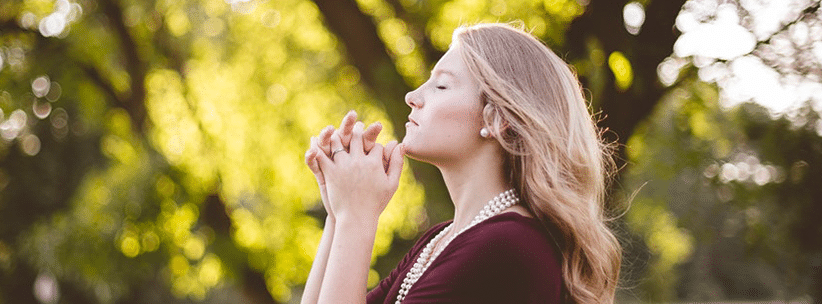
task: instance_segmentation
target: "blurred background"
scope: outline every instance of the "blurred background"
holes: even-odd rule
[[[574,66],[607,138],[617,142],[620,171],[608,197],[625,250],[619,303],[700,302],[775,302],[822,303],[822,19],[819,0],[232,0],[3,0],[0,4],[0,303],[297,303],[319,241],[324,214],[314,178],[302,162],[309,137],[355,108],[366,123],[381,121],[385,127],[380,142],[402,137],[408,112],[403,95],[423,82],[449,44],[454,27],[479,22],[513,22],[524,26]],[[413,161],[403,176],[399,190],[381,219],[368,283],[373,286],[395,266],[422,230],[450,217],[453,211],[439,173],[431,166]]]

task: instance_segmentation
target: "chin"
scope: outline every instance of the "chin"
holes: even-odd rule
[[[403,139],[402,143],[405,147],[405,156],[415,160],[421,161],[425,161],[420,157],[418,147],[414,144],[413,140],[407,140],[408,138],[407,137]]]
[[[424,144],[422,147],[411,144],[411,145],[406,146],[405,156],[411,159],[436,166],[437,162],[433,161],[438,157],[431,153],[434,151],[426,150]]]

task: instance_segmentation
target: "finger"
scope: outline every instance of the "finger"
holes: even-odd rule
[[[306,158],[306,162],[312,170],[313,171],[319,171],[319,167],[315,168],[311,166],[317,166],[318,164],[316,160],[317,154],[320,154],[321,150],[318,146],[318,141],[316,137],[312,137],[311,139],[310,146],[309,150],[307,151]]]
[[[354,126],[350,143],[349,150],[350,154],[360,155],[364,154],[363,145],[363,128],[364,124],[361,122],[357,122]]]
[[[351,138],[353,128],[357,120],[357,114],[354,110],[350,110],[344,117],[341,122],[339,130],[340,137],[342,145],[347,149],[348,149]]]
[[[316,138],[312,137],[311,148],[307,151],[306,156],[306,163],[314,175],[319,185],[321,186],[325,185],[324,176],[319,166],[319,163],[317,159],[319,153],[325,156],[325,153],[320,153],[320,151],[316,144],[317,142]]]
[[[383,151],[383,163],[386,170],[387,171],[392,152],[397,147],[398,143],[396,140],[393,140],[386,144],[386,145]]]
[[[314,159],[316,155],[316,151],[314,149],[310,148],[307,150],[306,151],[304,157],[305,164],[310,167],[311,167],[311,163]]]
[[[405,149],[404,145],[400,144],[393,149],[389,163],[388,172],[387,172],[389,180],[393,185],[398,185],[400,176],[404,162],[404,155]]]
[[[383,128],[382,124],[379,122],[375,122],[368,126],[363,133],[363,146],[365,153],[369,153],[373,147],[379,134]]]
[[[326,155],[330,155],[330,138],[334,132],[334,127],[330,125],[329,125],[320,132],[318,140],[318,146]]]
[[[384,166],[383,159],[383,152],[384,148],[381,144],[377,143],[376,143],[371,151],[372,152],[367,155],[367,157],[371,158],[372,157],[378,159],[379,159]]]
[[[330,144],[332,153],[329,155],[329,159],[333,161],[342,155],[346,154],[346,153],[345,149],[342,144],[339,136],[336,135],[331,137]]]
[[[319,164],[320,168],[327,168],[334,165],[333,158],[345,153],[344,149],[342,152],[334,153],[333,151],[341,148],[341,144],[338,136],[334,135],[330,139],[331,154],[327,155],[324,153],[317,153],[315,158]]]

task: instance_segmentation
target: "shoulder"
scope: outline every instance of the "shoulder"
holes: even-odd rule
[[[523,216],[516,213],[504,213],[490,218],[466,231],[453,241],[463,244],[455,248],[464,247],[474,248],[474,254],[490,256],[487,258],[504,258],[508,261],[534,262],[538,261],[542,263],[551,262],[559,263],[560,255],[557,249],[557,242],[551,234],[537,219]]]
[[[477,298],[471,301],[455,301],[460,302],[493,303],[503,302],[522,303],[543,303],[548,299],[559,300],[562,286],[562,273],[559,253],[555,250],[554,242],[551,236],[538,220],[513,213],[505,213],[490,218],[463,232],[452,241],[432,264],[424,276],[428,276],[425,283],[418,282],[419,288],[423,289],[444,286],[454,294],[470,294]]]

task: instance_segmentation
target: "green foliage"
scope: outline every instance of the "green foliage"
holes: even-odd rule
[[[63,194],[50,193],[61,207],[3,230],[4,272],[10,275],[25,265],[33,266],[33,275],[47,273],[99,302],[119,301],[131,297],[151,281],[165,285],[174,297],[206,300],[210,290],[243,284],[246,268],[261,274],[269,292],[279,302],[291,298],[291,288],[304,282],[320,234],[319,207],[315,182],[301,160],[310,136],[354,107],[365,121],[386,121],[383,111],[374,105],[360,83],[358,70],[349,66],[334,35],[323,26],[318,8],[310,1],[226,2],[217,0],[140,2],[136,1],[61,2],[29,0],[4,4],[3,54],[6,69],[0,70],[5,114],[20,109],[25,116],[20,131],[2,142],[6,161],[22,158],[30,161],[22,167],[3,166],[12,180],[36,164],[66,161],[48,152],[73,143],[73,138],[86,138],[87,149],[98,150],[89,162],[96,165],[71,168],[76,185]],[[426,31],[439,51],[447,48],[452,30],[463,22],[520,19],[538,35],[561,43],[563,27],[583,10],[575,1],[486,3],[425,3],[430,14]],[[411,30],[384,1],[361,1],[360,7],[371,15],[400,72],[412,84],[422,83],[434,58],[424,58]],[[406,173],[394,201],[383,214],[374,250],[376,259],[390,251],[393,237],[414,238],[423,219],[421,187]],[[32,95],[32,82],[43,75],[48,80],[47,89],[61,88],[61,95],[54,100]],[[60,11],[71,18],[49,38],[39,26]],[[24,192],[62,181],[43,178],[8,185]],[[207,212],[213,200],[230,224],[228,229]],[[28,207],[16,205],[17,195],[7,189],[2,205],[29,211]],[[36,118],[31,107],[44,102],[53,109],[42,118]],[[383,143],[394,134],[391,124],[385,124]],[[54,123],[55,113],[64,113],[65,127]],[[41,147],[26,147],[26,138],[39,140]]]
[[[674,36],[645,27],[637,37],[626,33],[618,10],[628,1],[526,0],[457,0],[453,1],[369,0],[348,1],[365,19],[322,11],[324,1],[149,0],[13,0],[0,2],[0,287],[0,302],[50,302],[55,289],[64,303],[291,302],[307,276],[320,236],[324,215],[314,179],[302,160],[310,136],[354,108],[365,122],[383,121],[382,143],[404,133],[395,120],[407,108],[401,98],[406,89],[424,82],[431,67],[450,44],[453,30],[463,24],[503,21],[522,24],[575,66],[591,100],[591,110],[607,118],[599,124],[620,134],[629,164],[619,183],[624,192],[639,191],[623,221],[639,246],[628,245],[625,268],[630,274],[622,297],[651,301],[793,298],[813,293],[822,246],[818,218],[820,155],[819,120],[808,107],[789,117],[775,119],[753,104],[724,110],[717,87],[700,81],[690,67],[672,86],[662,87],[657,79],[658,62],[649,59],[669,55]],[[437,179],[406,167],[398,193],[381,218],[368,283],[372,286],[397,263],[422,228],[451,214],[444,193],[435,193]],[[641,1],[648,12],[647,24],[665,24],[659,16],[675,16],[683,2]],[[352,54],[350,45],[373,42],[388,53],[374,67],[355,59],[381,53]],[[330,18],[343,18],[352,29],[358,19],[373,26],[374,36],[358,31],[357,40],[337,32]]]
[[[686,79],[662,99],[651,119],[641,126],[628,143],[627,151],[632,165],[624,175],[626,189],[640,189],[626,217],[629,228],[642,237],[652,258],[642,279],[636,279],[642,298],[654,302],[676,299],[699,301],[714,299],[752,299],[773,298],[792,299],[806,296],[814,289],[813,271],[805,266],[813,263],[820,249],[818,242],[808,240],[819,235],[817,218],[818,179],[806,175],[805,168],[819,165],[818,156],[819,136],[814,130],[791,130],[789,119],[772,120],[759,105],[749,104],[731,109],[721,109],[717,102],[717,87],[700,82]]]
[[[741,133],[718,109],[715,89],[702,83],[689,81],[672,91],[662,99],[651,119],[641,126],[628,142],[627,153],[632,165],[625,175],[626,188],[640,191],[632,203],[630,211],[626,216],[627,223],[636,233],[642,236],[653,258],[646,275],[647,279],[642,282],[644,290],[652,301],[663,301],[675,298],[674,291],[679,284],[677,267],[693,255],[698,238],[693,235],[700,232],[683,229],[680,221],[691,212],[698,211],[705,212],[711,208],[704,206],[705,193],[710,190],[701,180],[701,168],[707,166],[706,161],[726,157],[729,153],[728,148],[732,140],[739,137]],[[695,217],[700,220],[703,213]]]
[[[383,112],[372,104],[338,50],[334,37],[323,27],[316,7],[309,1],[276,1],[252,9],[219,1],[122,2],[124,23],[136,47],[136,58],[129,58],[115,25],[106,20],[105,4],[82,3],[83,15],[61,38],[41,38],[35,29],[20,28],[20,36],[3,35],[5,45],[23,49],[23,62],[2,71],[6,113],[22,107],[28,118],[22,135],[30,132],[46,141],[52,135],[37,129],[50,121],[35,119],[30,110],[32,99],[30,80],[43,74],[62,87],[62,97],[53,103],[54,107],[71,107],[70,125],[82,124],[85,134],[92,134],[98,146],[100,167],[79,169],[80,184],[60,201],[65,207],[21,226],[20,236],[8,235],[2,239],[3,248],[10,248],[3,273],[11,273],[21,264],[30,264],[39,273],[49,273],[88,294],[99,303],[133,298],[149,281],[164,285],[178,299],[207,300],[212,289],[242,285],[247,267],[261,274],[271,295],[280,302],[291,298],[291,288],[304,282],[318,242],[321,227],[316,182],[302,161],[309,137],[353,107],[366,122],[386,120]],[[407,171],[394,201],[383,215],[374,251],[376,258],[388,252],[395,234],[409,239],[416,235],[421,214],[422,190]],[[131,87],[133,74],[121,62],[137,59],[145,72],[143,105],[148,116],[142,129],[127,105],[118,104],[144,88]],[[41,6],[43,1],[24,1],[11,22],[30,11],[40,20],[54,8]],[[218,209],[230,222],[230,229],[222,229],[205,215],[209,199],[217,199]],[[19,154],[21,139],[4,140],[4,153]],[[60,161],[46,158],[46,143],[41,150],[30,154],[34,163]],[[56,44],[69,51],[64,55],[41,48]],[[43,59],[69,61],[66,65],[44,66]],[[10,187],[35,187],[49,180],[38,180],[29,185],[12,183]],[[387,124],[381,142],[391,139],[392,129]],[[15,203],[14,198],[4,194],[2,207]]]

